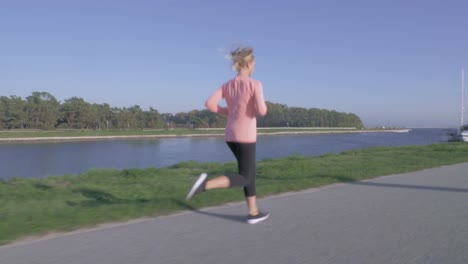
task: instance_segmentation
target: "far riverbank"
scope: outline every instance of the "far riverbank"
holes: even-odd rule
[[[132,139],[159,138],[190,137],[216,137],[224,135],[224,129],[175,129],[173,130],[158,130],[124,131],[77,131],[73,130],[51,131],[1,131],[0,136],[0,143],[19,142],[59,142],[82,141],[107,140]],[[411,129],[367,129],[345,128],[258,128],[258,135],[289,135],[312,134],[330,134],[353,133],[377,133],[381,132],[390,133],[407,133]]]

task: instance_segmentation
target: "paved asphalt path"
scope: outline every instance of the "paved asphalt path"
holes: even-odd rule
[[[245,205],[240,203],[185,213],[67,234],[0,247],[0,264],[110,264],[123,263],[128,264],[199,263],[207,264],[282,263],[286,264],[301,263],[385,264],[390,263],[401,264],[405,263],[468,264],[468,163],[417,172],[383,177],[368,181],[337,185],[295,193],[290,193],[260,200],[261,207],[273,213],[268,220],[255,226],[244,223]]]

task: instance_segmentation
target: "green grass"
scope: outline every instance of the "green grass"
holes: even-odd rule
[[[101,131],[93,130],[63,130],[37,131],[20,131],[16,130],[11,132],[9,131],[1,131],[0,138],[15,138],[38,137],[69,137],[92,136],[125,136],[132,135],[136,136],[143,135],[177,135],[200,134],[204,134],[219,133],[219,131],[211,131],[188,129],[176,129],[172,130],[147,130],[149,131],[141,130],[99,130]]]
[[[211,176],[228,172],[235,172],[237,165],[233,163],[210,163],[184,162],[168,168],[155,169],[93,170],[81,175],[51,177],[44,179],[29,179],[19,178],[0,182],[0,244],[6,244],[26,236],[35,235],[42,235],[50,232],[74,230],[80,228],[94,226],[101,223],[120,221],[142,217],[163,215],[190,209],[222,204],[228,202],[243,200],[243,192],[238,189],[216,190],[205,193],[188,202],[184,200],[186,193],[193,182],[201,172],[207,172]],[[468,162],[468,144],[460,143],[445,143],[425,146],[373,148],[315,157],[294,156],[278,159],[269,159],[259,162],[257,166],[257,189],[259,197],[290,191],[296,191],[341,182],[347,182],[459,163]]]

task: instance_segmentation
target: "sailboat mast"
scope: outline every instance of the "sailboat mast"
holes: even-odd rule
[[[464,106],[464,70],[462,67],[462,104],[461,121],[461,126],[465,125],[464,124],[464,109],[465,111]]]

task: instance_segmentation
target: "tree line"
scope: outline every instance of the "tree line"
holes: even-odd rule
[[[113,107],[106,103],[101,104],[89,103],[78,97],[72,97],[61,102],[48,92],[34,92],[24,99],[17,96],[0,96],[0,129],[88,129],[99,130],[122,129],[162,129],[183,127],[188,128],[217,128],[226,126],[226,116],[218,115],[206,110],[195,110],[188,112],[180,112],[175,114],[167,113],[160,113],[155,109],[151,107],[146,112],[138,105],[127,107]],[[297,107],[288,107],[287,105],[267,102],[268,112],[266,116],[258,118],[258,127],[362,127],[361,119],[357,115],[350,113],[343,113],[315,108],[309,109]]]

